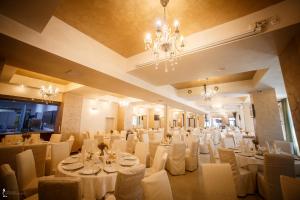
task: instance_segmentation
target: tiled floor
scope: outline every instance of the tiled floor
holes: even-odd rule
[[[199,169],[193,172],[188,172],[187,171],[185,175],[177,176],[173,176],[169,175],[169,178],[173,194],[173,196],[174,200],[205,200],[207,199],[203,191],[203,182],[201,172],[201,163],[205,162],[207,162],[203,160],[209,160],[204,156],[206,155],[200,155],[199,160]],[[240,198],[243,200],[262,200],[261,198],[255,195],[248,195],[248,196],[244,198]]]

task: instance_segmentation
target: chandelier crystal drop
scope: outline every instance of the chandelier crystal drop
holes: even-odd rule
[[[57,87],[50,85],[46,87],[45,86],[41,86],[40,91],[41,94],[44,101],[45,100],[47,102],[52,102],[53,98],[59,93],[59,89]]]
[[[164,13],[163,21],[159,20],[156,23],[156,29],[155,36],[153,39],[151,33],[146,33],[144,40],[146,50],[151,50],[154,57],[155,63],[155,69],[158,69],[158,66],[161,58],[165,60],[165,72],[169,72],[167,61],[169,62],[172,71],[175,71],[175,66],[178,62],[179,57],[182,52],[185,45],[183,36],[180,33],[179,28],[180,24],[178,20],[175,20],[173,24],[173,29],[168,23],[166,17],[166,7],[169,1],[170,0],[160,0],[162,7],[163,5]]]
[[[203,89],[200,94],[203,100],[206,101],[210,101],[213,97],[214,96],[216,95],[219,90],[219,87],[216,86],[212,88],[207,86],[205,83],[203,86]]]

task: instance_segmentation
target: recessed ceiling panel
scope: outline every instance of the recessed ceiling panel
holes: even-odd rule
[[[56,11],[55,16],[93,38],[122,55],[128,57],[144,51],[143,38],[146,32],[155,30],[155,21],[163,16],[163,11],[159,0],[86,0],[64,0],[58,7]],[[256,1],[252,0],[170,0],[167,10],[167,15],[170,25],[174,19],[180,20],[182,34],[186,36],[191,34],[232,20],[246,15],[262,9],[279,2],[283,0],[262,0]]]

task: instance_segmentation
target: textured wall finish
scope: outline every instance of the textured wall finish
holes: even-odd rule
[[[255,109],[255,132],[260,144],[264,145],[266,141],[271,142],[275,140],[283,140],[283,134],[281,125],[280,120],[279,110],[277,102],[275,90],[273,89],[267,89],[269,90],[257,91],[259,92],[254,92],[251,94]]]
[[[285,50],[281,53],[279,57],[282,71],[286,88],[287,93],[290,107],[291,108],[292,116],[297,137],[298,143],[299,145],[300,143],[300,35],[298,32],[298,34],[287,46]]]

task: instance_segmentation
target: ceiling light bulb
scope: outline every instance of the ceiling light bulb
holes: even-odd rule
[[[157,20],[156,23],[156,27],[160,29],[162,25],[162,24],[161,20]]]
[[[173,24],[176,29],[179,28],[180,23],[179,22],[178,20],[174,20],[174,23]]]
[[[152,38],[151,33],[146,33],[145,38],[145,42],[151,43]]]

